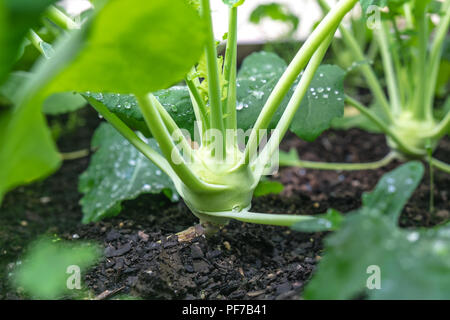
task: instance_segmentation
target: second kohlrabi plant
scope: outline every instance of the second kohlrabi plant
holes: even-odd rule
[[[437,168],[450,173],[450,165],[431,156],[441,138],[448,134],[450,129],[450,113],[447,109],[445,114],[440,120],[436,115],[436,108],[434,102],[445,42],[450,22],[450,0],[442,2],[411,0],[412,1],[387,2],[387,12],[379,12],[380,20],[375,23],[373,33],[380,51],[388,96],[385,92],[382,83],[378,80],[375,72],[351,31],[340,25],[342,40],[347,46],[366,81],[375,101],[376,108],[368,108],[353,97],[346,95],[346,103],[354,107],[376,127],[386,135],[387,142],[392,151],[382,160],[372,163],[339,164],[333,163],[319,163],[300,160],[294,152],[282,155],[281,164],[309,168],[339,170],[353,170],[374,169],[385,165],[396,158],[401,160],[420,159],[427,161]],[[321,7],[327,12],[329,8],[325,1],[320,0]],[[431,19],[432,14],[437,19]]]

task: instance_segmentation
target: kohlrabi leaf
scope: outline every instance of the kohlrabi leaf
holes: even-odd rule
[[[424,168],[422,164],[418,162],[410,162],[383,176],[378,183],[376,187],[372,192],[364,194],[362,200],[363,206],[387,214],[393,219],[393,224],[397,223],[398,218],[403,208],[410,197],[417,187],[421,180],[424,172]]]
[[[321,133],[329,128],[333,120],[342,116],[344,109],[344,94],[343,81],[345,76],[345,72],[337,66],[327,65],[321,65],[311,83],[310,87],[301,104],[295,116],[290,128],[291,131],[304,140],[311,141],[315,140]]]
[[[318,70],[295,116],[290,129],[301,138],[310,141],[315,139],[323,131],[329,128],[331,121],[337,117],[342,116],[344,105],[343,80],[346,72],[335,66],[323,65]],[[246,130],[252,127],[274,87],[286,68],[286,62],[273,53],[261,52],[250,55],[245,59],[238,75],[237,102],[238,127]],[[273,130],[286,107],[298,80],[281,104],[276,112],[269,128]]]
[[[32,70],[33,75],[18,88],[14,95],[15,103],[14,107],[0,113],[0,203],[4,193],[20,185],[29,183],[53,173],[60,165],[61,159],[41,111],[42,107],[47,96],[54,92],[49,91],[44,89],[49,82],[73,57],[79,49],[83,30],[77,30],[63,38],[56,48],[57,53],[50,59],[42,58]]]
[[[107,1],[100,11],[79,30],[74,30],[61,38],[55,46],[55,52],[50,59],[42,58],[33,68],[33,77],[20,89],[20,102],[14,107],[0,113],[0,202],[4,193],[19,185],[29,183],[39,178],[45,177],[57,168],[61,160],[41,112],[44,101],[48,96],[60,92],[71,92],[102,91],[144,93],[161,89],[179,80],[199,57],[202,51],[204,38],[203,26],[197,12],[183,0],[157,0],[145,2],[133,0],[129,1]],[[0,4],[0,23],[0,43],[11,40],[5,34],[4,29],[9,34],[16,34],[16,29],[5,26],[7,11],[4,4],[10,5],[15,10],[26,8],[25,17],[27,12],[38,12],[44,1],[4,0]],[[9,63],[9,56],[0,50],[1,62]],[[16,19],[23,22],[20,14]]]
[[[447,274],[450,267],[450,224],[437,228],[412,231],[402,230],[392,223],[391,219],[378,211],[365,208],[347,216],[341,229],[327,238],[325,245],[325,253],[320,262],[318,270],[306,289],[305,294],[305,299],[350,299],[355,298],[364,293],[371,299],[450,299],[450,279]],[[379,287],[376,287],[377,277],[379,275]]]
[[[244,0],[222,0],[225,4],[231,7],[237,7],[241,5],[246,1]]]
[[[54,3],[56,0],[0,0],[0,83],[3,81],[13,65],[16,61],[20,51],[23,42],[30,28],[34,27],[38,23],[41,16],[50,4]]]
[[[57,93],[47,98],[44,103],[43,108],[43,113],[50,115],[56,115],[75,111],[87,105],[87,103],[85,99],[77,93],[71,92],[66,92],[62,93]]]
[[[108,1],[87,26],[88,31],[85,35],[85,45],[75,59],[62,73],[58,75],[53,83],[51,91],[106,92],[132,94],[143,94],[165,88],[181,80],[201,55],[205,38],[204,26],[196,11],[183,0],[155,0],[149,1],[129,0],[127,1]]]
[[[61,298],[65,295],[77,292],[81,289],[83,272],[98,259],[100,255],[100,251],[97,246],[87,243],[78,243],[64,242],[53,239],[44,238],[39,240],[30,247],[26,256],[22,258],[22,263],[14,277],[15,284],[21,288],[34,299],[52,299]]]
[[[114,113],[129,126],[133,129],[138,130],[149,138],[151,135],[138,106],[136,98],[132,95],[111,94],[93,93],[84,93],[85,96],[105,105],[110,111]],[[155,92],[154,95],[168,112],[180,128],[187,129],[193,138],[194,128],[195,117],[188,90],[186,86],[175,86],[168,89]]]
[[[315,275],[305,290],[305,299],[349,299],[358,297],[365,293],[370,299],[450,299],[450,279],[447,274],[450,267],[450,224],[430,229],[407,230],[399,228],[397,220],[399,205],[403,206],[421,179],[424,171],[423,166],[417,162],[410,162],[400,167],[383,177],[373,192],[365,196],[363,207],[355,212],[346,215],[341,228],[326,239],[325,251]],[[392,185],[396,188],[394,197]]]
[[[174,186],[170,178],[134,147],[114,129],[111,125],[104,123],[95,132],[91,146],[98,149],[92,157],[89,167],[80,177],[79,189],[84,195],[80,202],[82,206],[84,223],[99,221],[104,218],[117,215],[121,209],[121,202],[127,200],[134,199],[142,194],[155,194],[163,192],[170,198],[174,200],[178,197]],[[151,138],[148,142],[151,147],[157,150],[157,143]]]
[[[81,108],[87,104],[85,99],[78,94],[71,92],[65,93],[57,93],[47,98],[43,105],[43,113],[53,115],[75,111]],[[12,72],[4,83],[0,87],[0,96],[6,98],[10,103],[15,104],[19,102],[21,97],[20,88],[33,77],[32,73],[20,71]]]
[[[19,105],[18,107],[12,107],[5,110],[0,110],[0,205],[5,193],[19,185],[30,183],[51,173],[59,166],[61,159],[57,151],[53,140],[40,109],[34,107],[31,100]]]
[[[13,72],[9,74],[9,75],[0,87],[0,96],[6,99],[9,103],[14,104],[18,103],[20,99],[19,92],[20,87],[30,78],[30,73],[22,71],[16,71],[18,72]]]
[[[238,127],[245,130],[252,128],[263,107],[274,87],[286,68],[286,63],[279,57],[275,54],[266,52],[259,52],[251,55],[244,60],[237,77],[237,115]],[[280,119],[283,107],[280,107],[273,118]],[[284,98],[283,106],[287,105],[288,100]],[[272,129],[276,123],[272,122]]]

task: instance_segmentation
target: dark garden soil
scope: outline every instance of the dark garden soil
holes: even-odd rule
[[[118,217],[94,224],[81,225],[82,212],[78,202],[81,196],[77,190],[77,178],[89,165],[89,158],[65,162],[56,174],[42,182],[19,188],[6,196],[0,218],[0,299],[25,298],[11,286],[8,280],[18,260],[29,242],[44,233],[75,241],[90,240],[97,242],[104,248],[104,257],[85,276],[85,285],[100,298],[113,298],[115,294],[126,294],[149,299],[300,299],[303,288],[313,273],[323,253],[323,240],[327,233],[306,234],[293,232],[286,228],[252,225],[234,221],[210,238],[199,236],[190,241],[179,242],[175,233],[195,225],[197,221],[182,203],[172,204],[163,196],[146,195],[125,203],[123,211]],[[285,184],[284,193],[256,198],[253,203],[253,211],[271,213],[310,214],[322,213],[331,207],[346,212],[360,207],[362,193],[371,190],[382,175],[400,164],[395,163],[377,171],[343,172],[308,170],[296,168],[284,168],[273,178]],[[359,162],[373,161],[382,158],[388,151],[383,136],[356,130],[345,132],[330,130],[313,143],[305,143],[290,135],[283,144],[283,150],[294,146],[304,160]],[[424,180],[404,210],[400,223],[403,227],[432,226],[450,219],[449,205],[450,175],[436,172],[435,179],[435,213],[428,214],[429,192],[428,175]],[[61,137],[59,145],[63,153],[88,147],[93,131],[100,120],[88,108],[78,114],[87,120],[86,128]],[[445,161],[450,159],[450,140],[446,139],[441,144],[435,156]]]

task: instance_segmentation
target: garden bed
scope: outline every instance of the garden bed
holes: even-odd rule
[[[85,284],[94,294],[104,298],[115,297],[104,292],[125,294],[151,299],[298,299],[322,255],[324,233],[307,234],[294,232],[286,228],[246,224],[234,221],[211,238],[200,236],[188,241],[178,242],[176,233],[195,225],[198,221],[182,203],[171,203],[163,196],[144,195],[133,201],[125,202],[123,211],[118,217],[94,224],[81,225],[82,212],[78,202],[81,196],[77,190],[78,177],[89,165],[89,157],[65,162],[61,169],[47,180],[17,189],[6,196],[0,217],[0,269],[4,270],[0,284],[0,299],[24,298],[8,281],[17,261],[30,241],[45,232],[66,239],[95,241],[104,248],[103,257],[85,276]],[[280,194],[256,198],[253,202],[253,211],[271,213],[312,214],[322,213],[331,207],[346,213],[361,206],[361,193],[371,190],[383,174],[399,164],[394,163],[384,168],[374,171],[345,172],[307,170],[295,168],[284,168],[273,178],[283,183],[286,189]],[[370,134],[359,130],[341,131],[329,130],[313,143],[305,143],[292,136],[286,138],[282,146],[285,151],[296,146],[301,158],[307,160],[359,162],[373,161],[382,158],[388,151],[383,135]],[[449,219],[450,175],[437,171],[435,175],[435,213],[429,214],[429,180],[428,173],[403,212],[400,223],[403,227],[436,225]],[[59,144],[62,153],[89,147],[91,135],[100,121],[91,109],[84,109],[77,114],[86,121],[86,127],[62,137]],[[442,141],[436,157],[445,160],[450,156],[450,142],[448,138]]]

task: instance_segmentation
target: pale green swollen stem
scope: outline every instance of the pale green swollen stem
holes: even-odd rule
[[[160,102],[151,94],[144,96],[137,96],[138,103],[145,120],[153,136],[157,141],[162,152],[172,168],[181,180],[186,186],[195,190],[209,190],[214,189],[214,186],[209,185],[201,180],[192,172],[177,148],[173,140],[158,111],[157,104]]]

